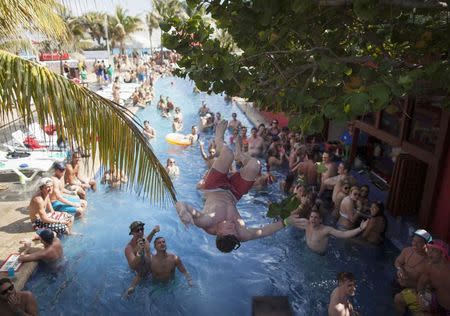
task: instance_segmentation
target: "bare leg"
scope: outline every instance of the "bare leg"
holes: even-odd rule
[[[234,159],[234,155],[231,149],[227,146],[225,146],[221,145],[222,149],[219,156],[214,162],[212,166],[214,169],[222,173],[228,174],[229,169],[232,164]]]
[[[220,155],[222,148],[224,144],[224,135],[228,125],[228,122],[225,120],[221,120],[218,124],[216,129],[214,143],[215,141],[216,148],[216,152]]]

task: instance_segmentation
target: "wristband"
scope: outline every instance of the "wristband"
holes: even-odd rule
[[[289,225],[289,223],[288,218],[285,218],[285,220],[284,218],[282,222],[283,226],[284,227],[290,226]]]

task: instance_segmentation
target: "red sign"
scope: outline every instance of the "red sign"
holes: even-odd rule
[[[39,58],[40,61],[54,61],[63,60],[67,60],[70,58],[68,53],[64,53],[55,52],[51,53],[40,53]]]

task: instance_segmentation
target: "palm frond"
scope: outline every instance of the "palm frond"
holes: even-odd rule
[[[150,198],[154,202],[166,204],[176,199],[173,185],[168,175],[148,145],[145,136],[141,133],[142,127],[134,115],[119,105],[98,95],[90,90],[75,84],[45,68],[4,51],[0,51],[0,115],[5,117],[16,111],[24,120],[27,125],[34,120],[34,107],[38,121],[42,126],[52,121],[56,125],[58,135],[64,136],[85,148],[90,148],[92,160],[98,154],[102,163],[107,166],[115,166],[127,174],[130,180],[130,184],[141,196]]]
[[[62,5],[56,0],[0,0],[0,38],[20,38],[23,31],[30,31],[45,34],[49,39],[53,39],[64,42],[67,38],[67,30],[63,21],[56,11]]]

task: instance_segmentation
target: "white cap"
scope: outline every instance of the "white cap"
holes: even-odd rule
[[[53,180],[52,179],[48,177],[45,177],[39,180],[39,188],[40,188],[47,185],[52,184],[53,184]]]

